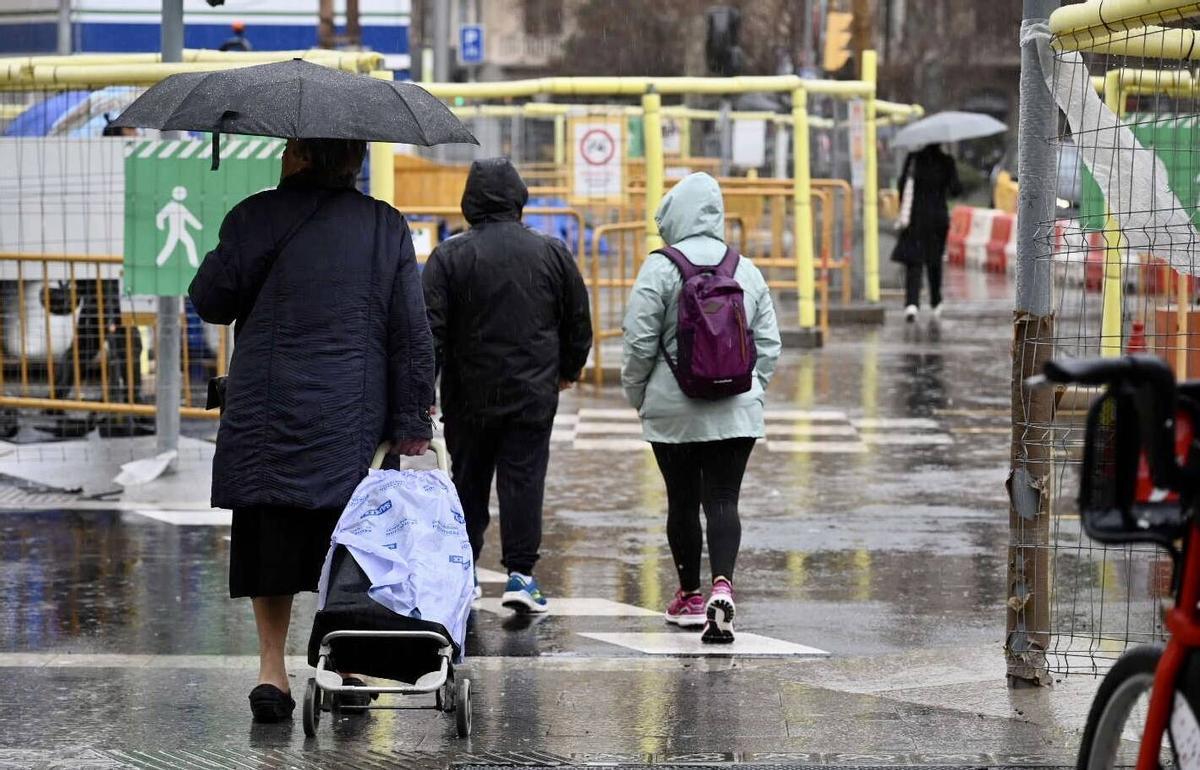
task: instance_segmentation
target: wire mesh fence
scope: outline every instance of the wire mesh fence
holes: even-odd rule
[[[1167,14],[1135,29],[1055,40],[1050,88],[1059,109],[1059,129],[1056,137],[1058,216],[1040,224],[1039,274],[1052,276],[1052,318],[1020,341],[1022,357],[1078,357],[1148,352],[1165,358],[1179,379],[1200,376],[1200,325],[1195,280],[1200,235],[1196,231],[1200,170],[1196,130],[1200,107],[1190,64],[1174,55],[1165,44],[1173,35],[1191,32]],[[1051,600],[1043,632],[1049,635],[1048,666],[1058,673],[1102,670],[1129,645],[1163,639],[1162,604],[1172,596],[1170,557],[1150,546],[1105,547],[1088,539],[1081,531],[1077,502],[1086,413],[1099,391],[1072,387],[1055,393],[1052,411],[1033,415],[1017,425],[1018,457],[1048,457],[1051,525],[1045,560]]]

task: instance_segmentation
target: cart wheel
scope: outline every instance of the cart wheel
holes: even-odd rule
[[[320,707],[321,692],[314,678],[310,678],[306,688],[303,705],[303,728],[306,736],[310,738],[315,737],[320,718],[321,705]]]
[[[455,699],[455,709],[457,733],[460,738],[465,738],[470,736],[472,728],[471,693],[471,679],[462,679],[456,686]]]
[[[449,693],[450,683],[448,682],[435,691],[435,704],[438,711],[445,712],[449,711],[449,705],[452,700],[448,695]]]

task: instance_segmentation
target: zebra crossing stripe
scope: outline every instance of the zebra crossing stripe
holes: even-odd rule
[[[766,431],[768,437],[774,435],[804,437],[831,436],[857,436],[858,432],[850,425],[837,425],[802,423],[789,424],[767,422]]]
[[[575,429],[577,434],[583,433],[596,434],[624,434],[641,435],[642,429],[639,421],[631,422],[579,422]]]
[[[726,645],[703,644],[699,633],[645,633],[579,632],[580,636],[652,655],[720,657],[736,656],[813,657],[828,657],[830,653],[821,649],[744,632],[738,632],[733,643]]]
[[[867,445],[860,441],[787,441],[770,440],[766,442],[768,451],[775,452],[822,454],[854,454],[865,453],[868,449]]]
[[[933,430],[939,427],[938,421],[928,418],[864,418],[851,420],[851,424],[858,429],[867,430],[879,428],[886,429],[924,429]]]

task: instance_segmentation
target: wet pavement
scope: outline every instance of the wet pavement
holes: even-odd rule
[[[251,726],[245,696],[253,683],[256,643],[249,603],[227,599],[228,526],[222,516],[202,513],[203,483],[191,483],[189,498],[151,510],[50,510],[0,513],[0,766],[91,766],[186,767],[385,766],[474,761],[493,764],[725,762],[851,765],[1070,765],[1096,680],[1074,675],[1046,691],[1010,691],[1005,687],[1002,645],[1007,522],[1008,392],[1011,306],[1004,278],[950,270],[946,283],[951,304],[943,322],[907,325],[894,313],[886,326],[837,328],[823,350],[787,353],[769,395],[769,435],[751,459],[742,496],[743,544],[737,573],[739,626],[748,643],[710,656],[690,634],[668,630],[658,614],[676,586],[664,531],[665,494],[651,454],[637,442],[636,423],[616,391],[583,389],[565,399],[553,448],[540,579],[558,610],[532,623],[515,621],[498,605],[500,575],[485,574],[485,600],[472,617],[466,669],[475,686],[475,733],[468,742],[453,738],[453,720],[432,711],[389,711],[322,722],[317,740],[306,742],[299,723]],[[290,643],[293,654],[302,654],[315,597],[298,600]],[[299,694],[309,671],[297,657],[292,688]],[[499,570],[494,536],[481,566]]]

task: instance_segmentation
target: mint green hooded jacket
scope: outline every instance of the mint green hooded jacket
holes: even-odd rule
[[[662,344],[673,357],[677,355],[676,337],[678,301],[683,282],[677,269],[664,255],[649,254],[636,280],[624,320],[622,384],[628,400],[641,415],[645,440],[657,443],[682,443],[765,436],[763,413],[764,395],[782,348],[772,298],[760,270],[743,256],[734,276],[744,290],[745,308],[757,349],[756,375],[751,390],[735,397],[714,401],[690,399],[681,392],[661,352]],[[725,254],[723,197],[715,178],[700,172],[686,177],[664,196],[655,216],[663,240],[681,251],[695,265],[717,265]]]

